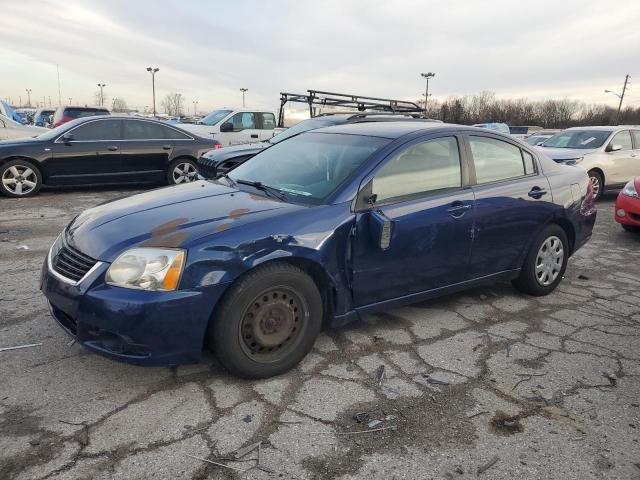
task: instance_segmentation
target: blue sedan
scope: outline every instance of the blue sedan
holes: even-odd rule
[[[597,212],[587,174],[577,167],[556,164],[541,153],[511,137],[484,129],[435,123],[393,122],[334,126],[303,133],[262,152],[218,179],[158,189],[91,208],[74,219],[53,244],[43,266],[41,286],[56,322],[84,346],[108,357],[142,365],[172,365],[198,361],[204,348],[213,350],[223,365],[234,374],[249,378],[271,377],[291,369],[308,353],[322,327],[343,325],[366,313],[419,301],[490,283],[510,280],[517,289],[530,295],[549,295],[561,281],[570,256],[590,239]]]

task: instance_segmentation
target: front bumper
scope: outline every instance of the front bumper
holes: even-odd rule
[[[104,283],[104,276],[110,264],[101,263],[76,284],[65,281],[51,268],[47,259],[43,265],[41,281],[41,289],[48,301],[51,315],[66,332],[84,346],[102,355],[129,363],[148,366],[171,365],[199,362],[201,357],[206,329],[213,310],[226,285],[222,284],[193,289],[170,292],[155,292],[136,290],[112,286]]]
[[[199,175],[205,179],[212,179],[216,178],[217,174],[216,167],[217,161],[209,159],[204,156],[200,156],[197,161]]]
[[[632,226],[640,226],[640,199],[628,196],[620,192],[617,198],[614,211],[614,219],[619,223]],[[620,210],[624,211],[624,215],[620,215]]]

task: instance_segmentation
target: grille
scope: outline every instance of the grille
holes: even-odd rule
[[[198,159],[198,173],[203,177],[207,179],[212,179],[216,177],[215,162],[211,162],[202,157]]]
[[[63,240],[63,245],[53,260],[53,268],[62,275],[74,281],[78,281],[98,262],[68,245]]]

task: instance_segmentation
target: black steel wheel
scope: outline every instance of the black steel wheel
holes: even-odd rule
[[[273,263],[255,269],[239,279],[225,295],[215,313],[207,335],[207,342],[220,361],[231,373],[246,378],[264,378],[286,372],[295,366],[310,350],[321,328],[323,311],[321,295],[313,279],[298,267],[284,263]]]

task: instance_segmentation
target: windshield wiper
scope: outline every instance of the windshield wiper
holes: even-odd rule
[[[241,184],[251,186],[255,188],[271,194],[281,200],[285,200],[285,193],[277,188],[266,185],[258,181],[252,181],[239,179],[235,181],[237,184]]]

